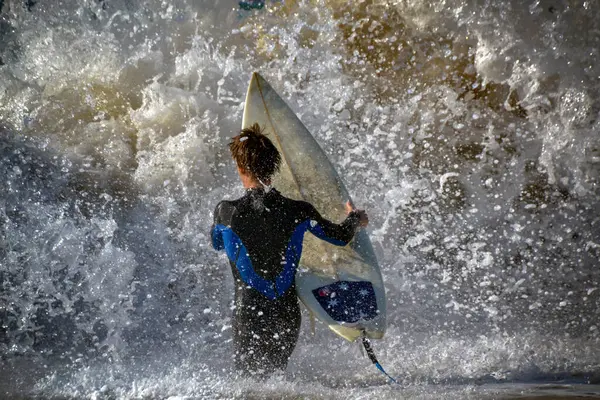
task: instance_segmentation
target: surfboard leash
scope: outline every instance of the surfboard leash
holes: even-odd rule
[[[362,342],[365,349],[369,358],[372,362],[377,368],[380,371],[394,383],[399,384],[396,380],[387,373],[378,361],[375,355],[373,348],[372,348],[370,340],[363,334],[362,337]]]

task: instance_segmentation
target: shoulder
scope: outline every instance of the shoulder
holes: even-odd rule
[[[222,200],[217,204],[215,208],[214,215],[215,220],[225,220],[232,215],[235,210],[236,201]]]
[[[215,210],[215,214],[217,214],[220,212],[228,209],[234,207],[234,201],[224,200],[222,200],[216,205]]]
[[[306,217],[313,217],[317,212],[315,208],[311,203],[301,200],[296,200],[292,199],[282,196],[288,207],[289,208],[295,210],[302,215]]]

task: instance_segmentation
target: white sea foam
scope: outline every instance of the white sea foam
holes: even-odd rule
[[[471,388],[421,385],[489,380],[551,378],[563,373],[577,377],[598,372],[598,268],[600,234],[597,227],[598,187],[598,44],[592,32],[600,20],[589,5],[471,1],[448,0],[431,4],[417,1],[373,2],[368,4],[290,2],[247,14],[233,10],[236,2],[147,1],[34,4],[32,11],[5,4],[1,15],[13,30],[0,38],[0,118],[12,128],[1,130],[0,169],[6,186],[0,195],[2,304],[6,304],[0,343],[6,362],[1,379],[10,380],[19,369],[7,367],[32,358],[32,381],[12,393],[35,386],[39,396],[161,398],[282,396],[396,398],[398,394],[356,349],[318,325],[316,338],[311,338],[307,321],[285,378],[262,383],[234,378],[224,372],[230,364],[233,282],[225,260],[210,250],[208,231],[216,202],[241,193],[226,144],[240,127],[245,89],[252,70],[258,69],[297,112],[339,169],[357,205],[369,210],[371,237],[382,267],[388,295],[389,331],[375,346],[383,366],[408,385],[400,395],[413,398],[469,397]],[[367,37],[386,23],[393,29],[365,45],[350,43],[350,35]],[[503,98],[478,94],[484,85],[496,88]],[[390,43],[404,46],[388,62]],[[367,20],[367,33],[355,31]]]

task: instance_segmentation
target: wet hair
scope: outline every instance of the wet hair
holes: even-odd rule
[[[263,134],[263,129],[256,123],[249,127],[242,129],[239,135],[233,137],[229,145],[230,152],[237,165],[248,173],[254,178],[263,181],[269,180],[275,172],[279,170],[281,163],[281,155],[277,149],[265,134]]]

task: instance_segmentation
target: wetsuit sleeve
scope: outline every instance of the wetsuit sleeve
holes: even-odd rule
[[[348,214],[347,218],[340,224],[336,224],[322,217],[318,211],[313,206],[309,204],[309,214],[310,222],[308,228],[310,232],[319,238],[335,245],[341,246],[345,246],[351,241],[355,234],[357,229],[360,225],[360,218],[358,212],[354,211]]]
[[[211,228],[211,235],[212,245],[215,250],[224,250],[224,243],[222,233],[222,227],[221,223],[222,217],[223,202],[220,202],[216,207],[214,213],[214,220],[213,224]]]

